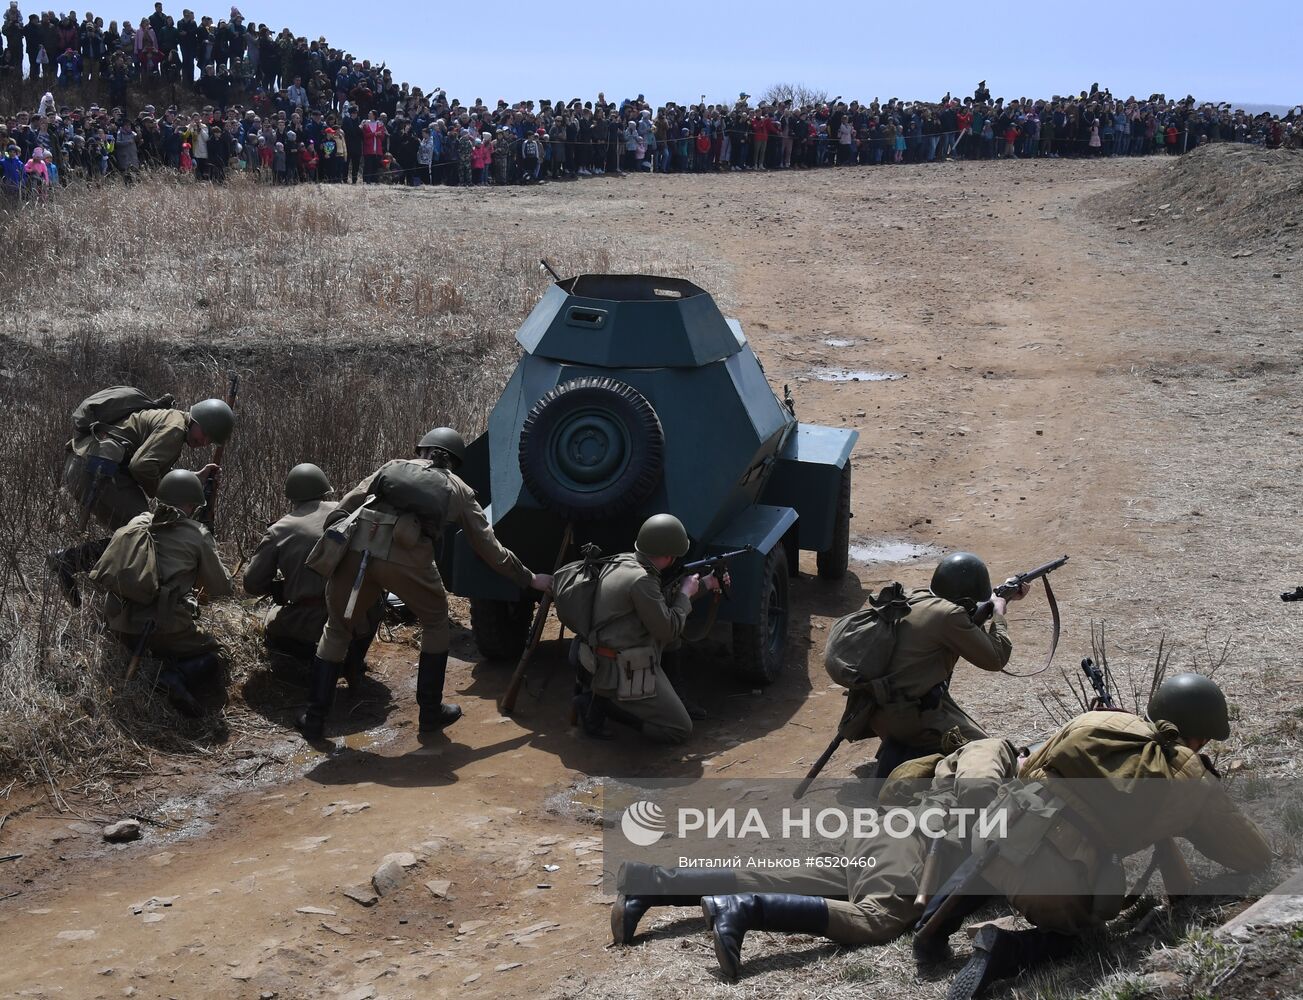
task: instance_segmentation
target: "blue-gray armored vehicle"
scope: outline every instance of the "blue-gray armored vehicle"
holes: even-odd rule
[[[752,683],[771,683],[782,669],[787,643],[789,577],[796,576],[799,550],[815,551],[819,576],[837,580],[847,571],[851,477],[849,458],[857,432],[798,422],[791,399],[777,397],[738,322],[723,315],[709,294],[687,280],[641,275],[587,274],[553,283],[516,334],[524,354],[489,418],[487,432],[472,443],[460,474],[477,492],[499,539],[536,570],[551,571],[569,524],[575,538],[566,560],[576,559],[579,544],[593,542],[607,553],[628,551],[644,518],[667,511],[681,518],[693,541],[688,561],[724,551],[749,549],[730,563],[731,592],[717,609],[718,621],[731,623],[733,664]],[[470,599],[473,634],[481,654],[491,659],[516,659],[526,643],[536,601],[484,566],[458,530],[447,537],[439,564],[450,591]]]

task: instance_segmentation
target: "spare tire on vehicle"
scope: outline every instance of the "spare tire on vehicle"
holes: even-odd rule
[[[536,401],[523,422],[519,445],[519,463],[526,487],[541,503],[567,520],[599,520],[621,515],[637,507],[659,484],[663,466],[664,436],[659,417],[650,402],[632,386],[609,377],[583,377],[559,385]]]

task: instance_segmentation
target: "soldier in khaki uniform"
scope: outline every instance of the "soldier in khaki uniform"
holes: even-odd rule
[[[604,572],[596,589],[592,618],[591,646],[580,644],[579,662],[591,677],[591,691],[577,699],[584,731],[600,738],[604,736],[603,723],[607,717],[639,731],[655,742],[679,745],[692,735],[692,718],[664,672],[660,661],[666,646],[679,641],[691,609],[692,598],[702,589],[717,590],[721,583],[711,575],[704,580],[694,574],[685,578],[669,602],[662,590],[661,574],[688,551],[690,541],[682,523],[671,514],[655,514],[639,529],[634,552],[616,557],[612,568]]]
[[[1253,874],[1269,867],[1273,854],[1259,828],[1228,797],[1209,761],[1199,752],[1209,741],[1229,738],[1227,701],[1215,681],[1188,672],[1166,679],[1149,700],[1148,721],[1121,711],[1091,711],[1069,722],[1028,758],[1022,770],[1023,782],[1007,798],[1019,815],[1002,841],[974,845],[975,853],[990,849],[992,858],[963,891],[980,893],[983,885],[1000,894],[1035,927],[1022,932],[987,926],[975,937],[973,957],[952,984],[948,1000],[974,1000],[994,982],[1071,951],[1080,933],[1115,917],[1124,906],[1125,886],[1120,860],[1177,836],[1189,841],[1202,855],[1234,871]],[[963,917],[922,933],[941,943],[958,928]],[[943,900],[949,885],[937,896],[936,906]]]
[[[159,585],[156,599],[147,604],[136,603],[110,591],[105,609],[107,627],[132,650],[138,649],[142,635],[152,628],[144,646],[150,653],[166,662],[157,680],[179,712],[196,717],[203,712],[189,691],[189,686],[219,665],[219,642],[196,625],[198,605],[194,589],[201,588],[211,599],[232,595],[231,579],[221,562],[212,536],[193,516],[204,504],[203,484],[194,473],[183,470],[170,471],[156,487],[156,511],[140,513],[115,533],[115,537],[144,528],[152,539]],[[91,572],[92,583],[103,580],[116,568],[119,549],[110,544]]]
[[[716,952],[727,978],[738,977],[742,940],[748,929],[820,934],[840,943],[857,945],[885,943],[897,937],[918,920],[924,908],[915,902],[929,842],[921,832],[912,837],[880,836],[847,841],[845,856],[875,860],[874,867],[806,868],[796,873],[749,869],[721,870],[671,869],[626,863],[619,875],[620,892],[612,908],[611,925],[615,944],[631,944],[640,917],[653,906],[703,906],[709,924],[718,930]],[[928,805],[981,808],[995,796],[1002,784],[1016,775],[1018,750],[1006,740],[984,739],[967,744],[946,757],[928,762],[929,781],[893,780],[880,798],[884,806],[908,806],[914,790],[925,789]],[[955,864],[964,856],[954,830],[944,840],[943,857]],[[730,895],[712,895],[722,888],[728,888]]]
[[[456,721],[462,714],[458,705],[442,703],[450,639],[447,596],[435,562],[435,545],[445,525],[459,523],[475,553],[496,571],[520,587],[546,591],[553,582],[548,574],[535,574],[498,542],[473,490],[453,473],[464,457],[465,446],[460,434],[450,428],[435,428],[420,441],[417,459],[399,459],[386,464],[344,496],[328,521],[358,515],[349,549],[327,582],[325,594],[329,621],[316,649],[310,681],[310,704],[297,725],[308,739],[320,739],[354,627],[345,614],[356,584],[356,610],[370,607],[386,589],[398,595],[423,626],[417,680],[420,732],[435,732]],[[406,475],[418,477],[435,469],[431,482],[436,484],[446,502],[441,524],[433,524],[412,511],[398,508],[376,492],[379,482]],[[364,556],[367,562],[358,586]]]
[[[948,937],[991,895],[1003,895],[1036,929],[1016,932],[988,926],[977,932],[973,957],[954,982],[948,1000],[974,1000],[993,982],[1071,950],[1076,935],[1119,914],[1125,893],[1119,859],[1178,835],[1214,861],[1240,872],[1260,871],[1269,865],[1272,852],[1257,827],[1238,810],[1198,752],[1209,740],[1230,735],[1225,699],[1211,679],[1187,673],[1164,681],[1149,702],[1150,722],[1122,712],[1089,712],[1069,722],[1020,763],[1021,781],[1014,781],[1015,751],[1005,740],[979,740],[936,762],[916,760],[897,768],[883,793],[883,802],[894,805],[913,781],[935,766],[927,803],[1012,811],[1006,838],[996,839],[984,868],[976,864],[988,844],[958,845],[951,831],[941,857],[950,860],[976,849],[924,909],[914,902],[927,850],[923,837],[874,839],[848,845],[848,854],[877,857],[878,867],[843,885],[836,875],[794,876],[735,872],[739,894],[701,898],[723,973],[736,977],[744,933],[758,929],[819,934],[848,945],[885,943],[919,923],[914,952],[922,965],[946,957]],[[658,869],[634,873],[658,886],[654,895],[620,894],[611,913],[616,942],[630,941],[639,916],[651,905],[691,905],[693,888],[718,884],[719,872]],[[928,921],[953,894],[958,905],[934,925]]]
[[[98,522],[113,532],[147,509],[165,475],[178,460],[184,447],[199,448],[226,442],[234,428],[235,416],[224,399],[207,399],[184,411],[166,407],[137,410],[116,423],[96,426],[68,441],[63,480],[66,491]],[[108,545],[107,537],[49,553],[47,559],[70,603],[75,607],[81,603],[74,575],[93,566]],[[111,454],[115,467],[112,475],[97,475],[90,471],[93,458]],[[198,474],[202,482],[219,471],[216,465],[207,465]]]
[[[957,661],[962,658],[985,671],[998,671],[1008,664],[1012,649],[1005,620],[1006,600],[993,594],[989,573],[979,556],[959,551],[944,558],[934,572],[929,589],[917,589],[908,593],[909,612],[897,625],[896,640],[887,674],[875,684],[875,707],[867,724],[880,739],[877,778],[885,779],[902,761],[948,750],[943,739],[955,729],[964,740],[983,739],[987,734],[955,703],[948,690]],[[976,626],[970,617],[982,601],[993,600],[995,610],[986,629]],[[1020,600],[1027,593],[1026,585],[1007,600]]]
[[[339,505],[326,497],[333,491],[323,471],[315,465],[304,463],[292,468],[286,478],[285,494],[294,505],[292,511],[270,526],[246,566],[243,581],[246,592],[254,596],[270,595],[274,602],[264,619],[266,645],[270,651],[310,663],[326,624],[325,579],[305,566],[305,560],[322,535],[327,518]],[[343,673],[351,688],[361,679],[367,651],[381,620],[383,604],[378,600],[357,621],[344,663]]]

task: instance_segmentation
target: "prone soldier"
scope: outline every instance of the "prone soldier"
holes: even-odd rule
[[[466,454],[462,435],[449,427],[435,428],[420,440],[417,459],[398,459],[387,463],[345,495],[327,520],[327,531],[336,520],[353,520],[347,550],[327,580],[325,595],[328,617],[310,672],[310,702],[297,727],[308,739],[320,739],[346,653],[354,635],[349,612],[372,605],[385,589],[398,595],[422,625],[416,692],[421,733],[438,731],[462,717],[459,705],[442,703],[450,640],[447,596],[435,562],[435,546],[447,525],[459,523],[475,553],[497,572],[520,587],[546,591],[551,585],[551,576],[534,573],[499,543],[472,489],[454,473]]]
[[[271,596],[273,604],[264,617],[267,650],[310,664],[326,624],[325,579],[305,566],[305,560],[324,532],[326,520],[339,506],[328,498],[333,491],[322,469],[306,462],[289,470],[284,489],[294,508],[268,528],[244,570],[243,582],[245,591],[252,596]],[[366,655],[383,615],[383,600],[372,603],[365,616],[357,620],[344,662],[343,675],[351,688],[358,683],[365,668]]]
[[[162,481],[180,457],[183,447],[198,448],[224,443],[234,430],[235,416],[229,405],[222,399],[205,399],[185,411],[172,408],[170,395],[153,401],[130,387],[112,387],[87,398],[74,413],[74,437],[68,442],[62,485],[83,510],[83,524],[91,516],[112,533],[147,510]],[[92,568],[110,541],[105,537],[48,553],[47,562],[72,606],[81,604],[75,575]],[[201,483],[219,471],[215,465],[207,465],[198,473]]]
[[[222,564],[211,534],[194,518],[204,505],[204,485],[192,471],[172,470],[157,484],[155,511],[138,513],[116,532],[90,572],[91,581],[109,593],[105,608],[107,628],[138,655],[146,650],[165,662],[157,680],[174,707],[185,716],[197,717],[203,713],[189,687],[216,669],[220,662],[218,641],[195,624],[199,606],[194,589],[201,588],[210,599],[232,595],[231,578]],[[152,548],[152,567],[146,554]]]
[[[700,900],[722,971],[732,979],[738,974],[744,935],[757,929],[818,934],[847,945],[881,944],[916,926],[914,953],[922,966],[943,959],[964,918],[993,896],[1001,896],[1034,927],[1017,932],[987,925],[977,932],[972,958],[952,983],[948,1000],[973,1000],[997,981],[1069,952],[1082,932],[1115,917],[1126,903],[1120,860],[1180,835],[1207,857],[1238,872],[1259,872],[1270,864],[1272,853],[1260,830],[1227,795],[1210,764],[1199,752],[1209,741],[1230,736],[1226,698],[1212,679],[1185,673],[1163,681],[1150,700],[1147,720],[1118,711],[1091,711],[1071,720],[1022,761],[1017,782],[1012,747],[1000,740],[980,739],[935,762],[911,761],[898,768],[887,785],[921,776],[934,766],[929,802],[950,790],[959,806],[1008,811],[1007,833],[961,846],[965,859],[925,907],[916,897],[927,855],[921,821],[913,837],[867,838],[848,847],[848,853],[878,859],[864,876],[766,874],[743,870],[731,872],[730,895],[703,896]],[[693,892],[718,885],[721,873],[628,866],[621,873],[621,885],[656,886],[651,893],[621,891],[612,909],[612,928],[616,943],[629,943],[641,915],[653,905],[694,905]]]

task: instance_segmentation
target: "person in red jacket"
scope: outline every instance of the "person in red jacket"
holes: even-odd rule
[[[361,126],[362,136],[363,174],[365,183],[373,183],[378,180],[382,158],[385,153],[388,134],[385,123],[380,119],[373,108]]]
[[[767,111],[761,111],[754,116],[752,123],[753,138],[752,149],[752,167],[761,170],[765,169],[765,160],[768,137],[770,133],[770,121]]]

